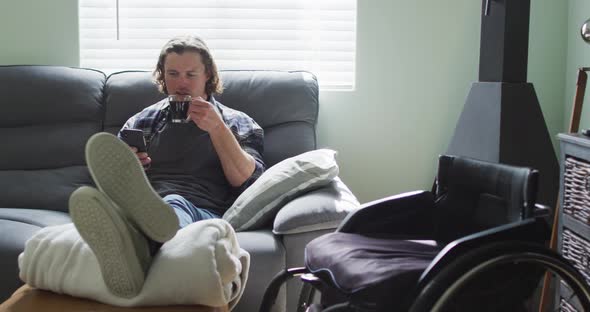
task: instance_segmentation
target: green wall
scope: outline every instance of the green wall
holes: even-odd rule
[[[0,5],[0,64],[4,65],[13,64],[33,64],[76,66],[79,64],[78,11],[77,0],[54,0],[50,1],[34,0],[1,0]]]
[[[567,35],[565,36],[567,41],[567,64],[564,79],[566,83],[565,86],[564,104],[565,109],[564,120],[564,129],[567,129],[570,121],[574,95],[575,94],[578,68],[583,67],[590,67],[590,44],[585,43],[580,36],[580,28],[583,22],[590,18],[590,1],[586,0],[570,0],[567,23]],[[582,112],[582,116],[580,124],[580,129],[590,128],[590,105],[589,100],[590,86],[588,86],[584,102],[585,107]]]
[[[358,0],[357,62],[357,82],[355,91],[322,91],[318,136],[320,146],[333,148],[339,151],[338,159],[341,169],[341,176],[362,202],[393,194],[416,189],[429,189],[435,173],[437,155],[445,151],[471,85],[478,77],[480,15],[481,1],[465,0],[438,1],[424,0]],[[588,0],[570,0],[569,11],[567,1],[543,0],[531,0],[531,29],[529,55],[529,81],[534,84],[552,137],[564,129],[564,99],[572,92],[569,87],[573,68],[583,63],[590,66],[590,46],[583,46],[580,40],[575,40],[572,29],[579,26],[573,15],[590,15]],[[37,0],[0,1],[0,64],[45,64],[77,66],[79,57],[77,0],[38,1]]]
[[[357,90],[353,92],[321,92],[320,143],[340,151],[341,176],[362,202],[405,191],[431,188],[435,173],[437,156],[446,150],[471,85],[478,77],[481,1],[372,0],[358,2]],[[528,81],[534,84],[551,136],[563,130],[563,98],[565,63],[565,38],[567,11],[567,2],[548,0],[531,0]]]

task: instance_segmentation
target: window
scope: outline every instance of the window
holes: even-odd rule
[[[107,73],[130,69],[153,70],[161,48],[169,39],[177,35],[194,34],[203,38],[209,46],[220,69],[253,69],[308,70],[316,75],[322,89],[350,89],[354,87],[356,31],[356,0],[295,0],[287,1],[265,0],[178,0],[157,1],[153,0],[79,0],[80,34],[80,66],[99,69]]]

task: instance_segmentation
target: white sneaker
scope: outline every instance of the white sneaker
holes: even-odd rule
[[[85,152],[87,165],[94,181],[100,190],[116,203],[126,215],[146,236],[155,241],[163,243],[171,239],[176,233],[179,228],[178,218],[171,207],[159,196],[151,186],[137,157],[125,143],[110,133],[102,132],[94,135],[87,142]]]
[[[120,297],[129,298],[136,296],[142,289],[147,271],[152,261],[147,240],[145,236],[131,226],[113,202],[105,195],[95,188],[83,186],[72,193],[69,200],[69,212],[76,227],[81,236],[91,249],[97,258],[101,271],[103,279],[108,289],[115,295]]]

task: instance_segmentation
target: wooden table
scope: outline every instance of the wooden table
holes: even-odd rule
[[[52,292],[32,288],[27,285],[25,285],[20,288],[8,299],[0,305],[0,312],[27,312],[34,311],[55,312],[68,311],[91,312],[162,312],[166,311],[173,312],[228,312],[228,307],[221,307],[217,308],[202,306],[172,306],[150,307],[141,307],[129,308],[113,306],[86,299],[57,294]]]

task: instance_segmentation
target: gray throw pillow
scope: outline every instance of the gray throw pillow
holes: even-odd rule
[[[290,201],[283,206],[277,214],[274,221],[273,233],[278,234],[292,234],[337,228],[344,218],[351,212],[356,210],[360,207],[360,203],[347,186],[343,183],[338,176],[328,184],[316,190],[312,191]]]
[[[255,229],[269,223],[283,205],[301,194],[318,188],[329,183],[338,175],[339,169],[335,159],[335,151],[328,149],[320,149],[307,152],[284,160],[267,169],[259,178],[238,197],[234,203],[222,217],[233,226],[236,231],[242,231]]]

